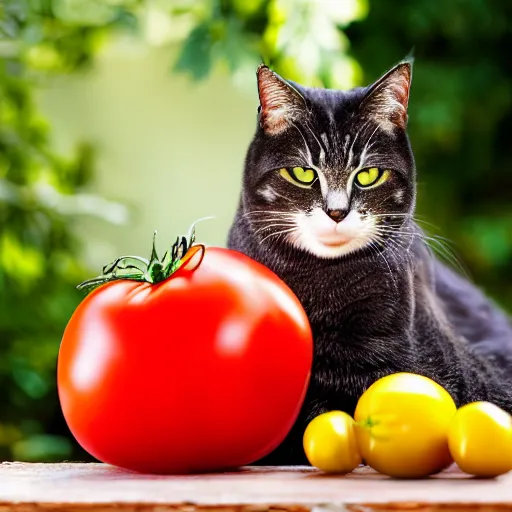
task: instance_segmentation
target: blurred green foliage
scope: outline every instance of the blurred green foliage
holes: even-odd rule
[[[71,442],[59,410],[55,386],[55,370],[58,345],[64,327],[80,297],[74,287],[85,276],[77,257],[80,247],[73,233],[73,219],[80,214],[94,214],[117,223],[123,216],[122,207],[86,193],[93,161],[92,148],[80,146],[69,159],[55,154],[49,146],[49,128],[35,109],[32,94],[39,81],[94,65],[94,56],[111,35],[122,31],[156,46],[178,41],[182,50],[172,69],[200,81],[216,66],[225,67],[235,78],[253,72],[262,59],[285,77],[310,85],[346,88],[371,81],[415,47],[416,61],[410,108],[410,132],[419,172],[419,214],[439,227],[424,226],[453,240],[456,254],[474,277],[499,301],[512,311],[512,204],[512,152],[508,146],[512,109],[511,19],[512,6],[497,1],[457,0],[447,3],[418,0],[414,2],[366,0],[154,0],[4,0],[0,5],[0,390],[0,459],[53,460],[87,457]]]
[[[66,323],[81,296],[74,287],[85,275],[76,258],[78,247],[73,234],[72,219],[79,214],[93,214],[116,220],[122,212],[116,205],[87,194],[84,188],[89,180],[92,157],[91,147],[78,147],[75,156],[63,159],[50,150],[47,123],[37,114],[31,92],[43,73],[70,71],[89,62],[94,32],[88,28],[67,25],[49,14],[41,1],[36,10],[27,2],[6,2],[0,4],[0,190],[0,387],[3,396],[0,405],[0,459],[44,460],[61,459],[72,455],[73,446],[67,437],[56,397],[55,370],[59,341]]]

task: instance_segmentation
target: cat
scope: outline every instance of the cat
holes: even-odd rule
[[[493,304],[478,288],[433,256],[414,217],[416,195],[414,159],[407,133],[408,105],[412,74],[412,60],[401,61],[370,86],[343,91],[306,87],[284,79],[263,64],[256,70],[259,100],[257,129],[247,153],[239,204],[228,237],[228,247],[239,251],[266,265],[285,281],[300,300],[308,316],[314,336],[314,358],[310,383],[299,418],[284,443],[259,463],[274,465],[308,464],[302,448],[302,437],[306,424],[318,414],[331,410],[343,410],[352,415],[360,395],[378,378],[397,372],[411,372],[427,376],[446,388],[458,405],[478,400],[489,400],[512,414],[512,325],[506,314]]]

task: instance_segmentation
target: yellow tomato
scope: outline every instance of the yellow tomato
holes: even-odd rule
[[[453,458],[459,467],[466,473],[479,476],[496,476],[512,470],[512,416],[495,405],[487,402],[475,402],[464,406],[459,409],[452,420],[448,433],[449,448]]]
[[[403,478],[418,478],[439,472],[452,462],[448,448],[447,435],[449,425],[456,411],[455,403],[446,390],[432,380],[422,376],[408,373],[397,373],[381,378],[366,390],[358,402],[355,413],[356,427],[356,434],[359,450],[366,463],[381,473],[391,476]]]
[[[310,463],[317,468],[326,472],[341,473],[349,473],[363,461],[357,450],[354,428],[354,420],[346,413],[339,411],[332,411],[320,415],[313,419],[306,428],[303,439],[303,444],[306,455]]]

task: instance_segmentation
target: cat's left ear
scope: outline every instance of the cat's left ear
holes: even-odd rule
[[[407,125],[407,112],[412,74],[412,61],[406,61],[400,63],[389,71],[370,87],[361,105],[366,114],[372,117],[387,131],[391,131],[396,127],[405,130]]]
[[[258,67],[257,74],[258,91],[260,102],[260,124],[264,131],[271,135],[276,135],[282,133],[304,114],[306,107],[305,101],[302,95],[291,85],[282,78],[276,73],[270,70],[267,66],[262,64]]]

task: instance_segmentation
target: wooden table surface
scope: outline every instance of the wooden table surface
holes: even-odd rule
[[[328,476],[310,468],[245,468],[237,472],[190,476],[162,476],[140,475],[101,464],[44,464],[2,463],[0,467],[0,512],[14,511],[18,512],[85,511],[190,512],[205,510],[212,512],[262,512],[266,511],[319,512],[368,512],[398,510],[444,511],[473,511],[512,510],[512,473],[493,479],[476,479],[463,474],[455,468],[428,479],[409,481],[388,478],[362,467],[347,476]]]

